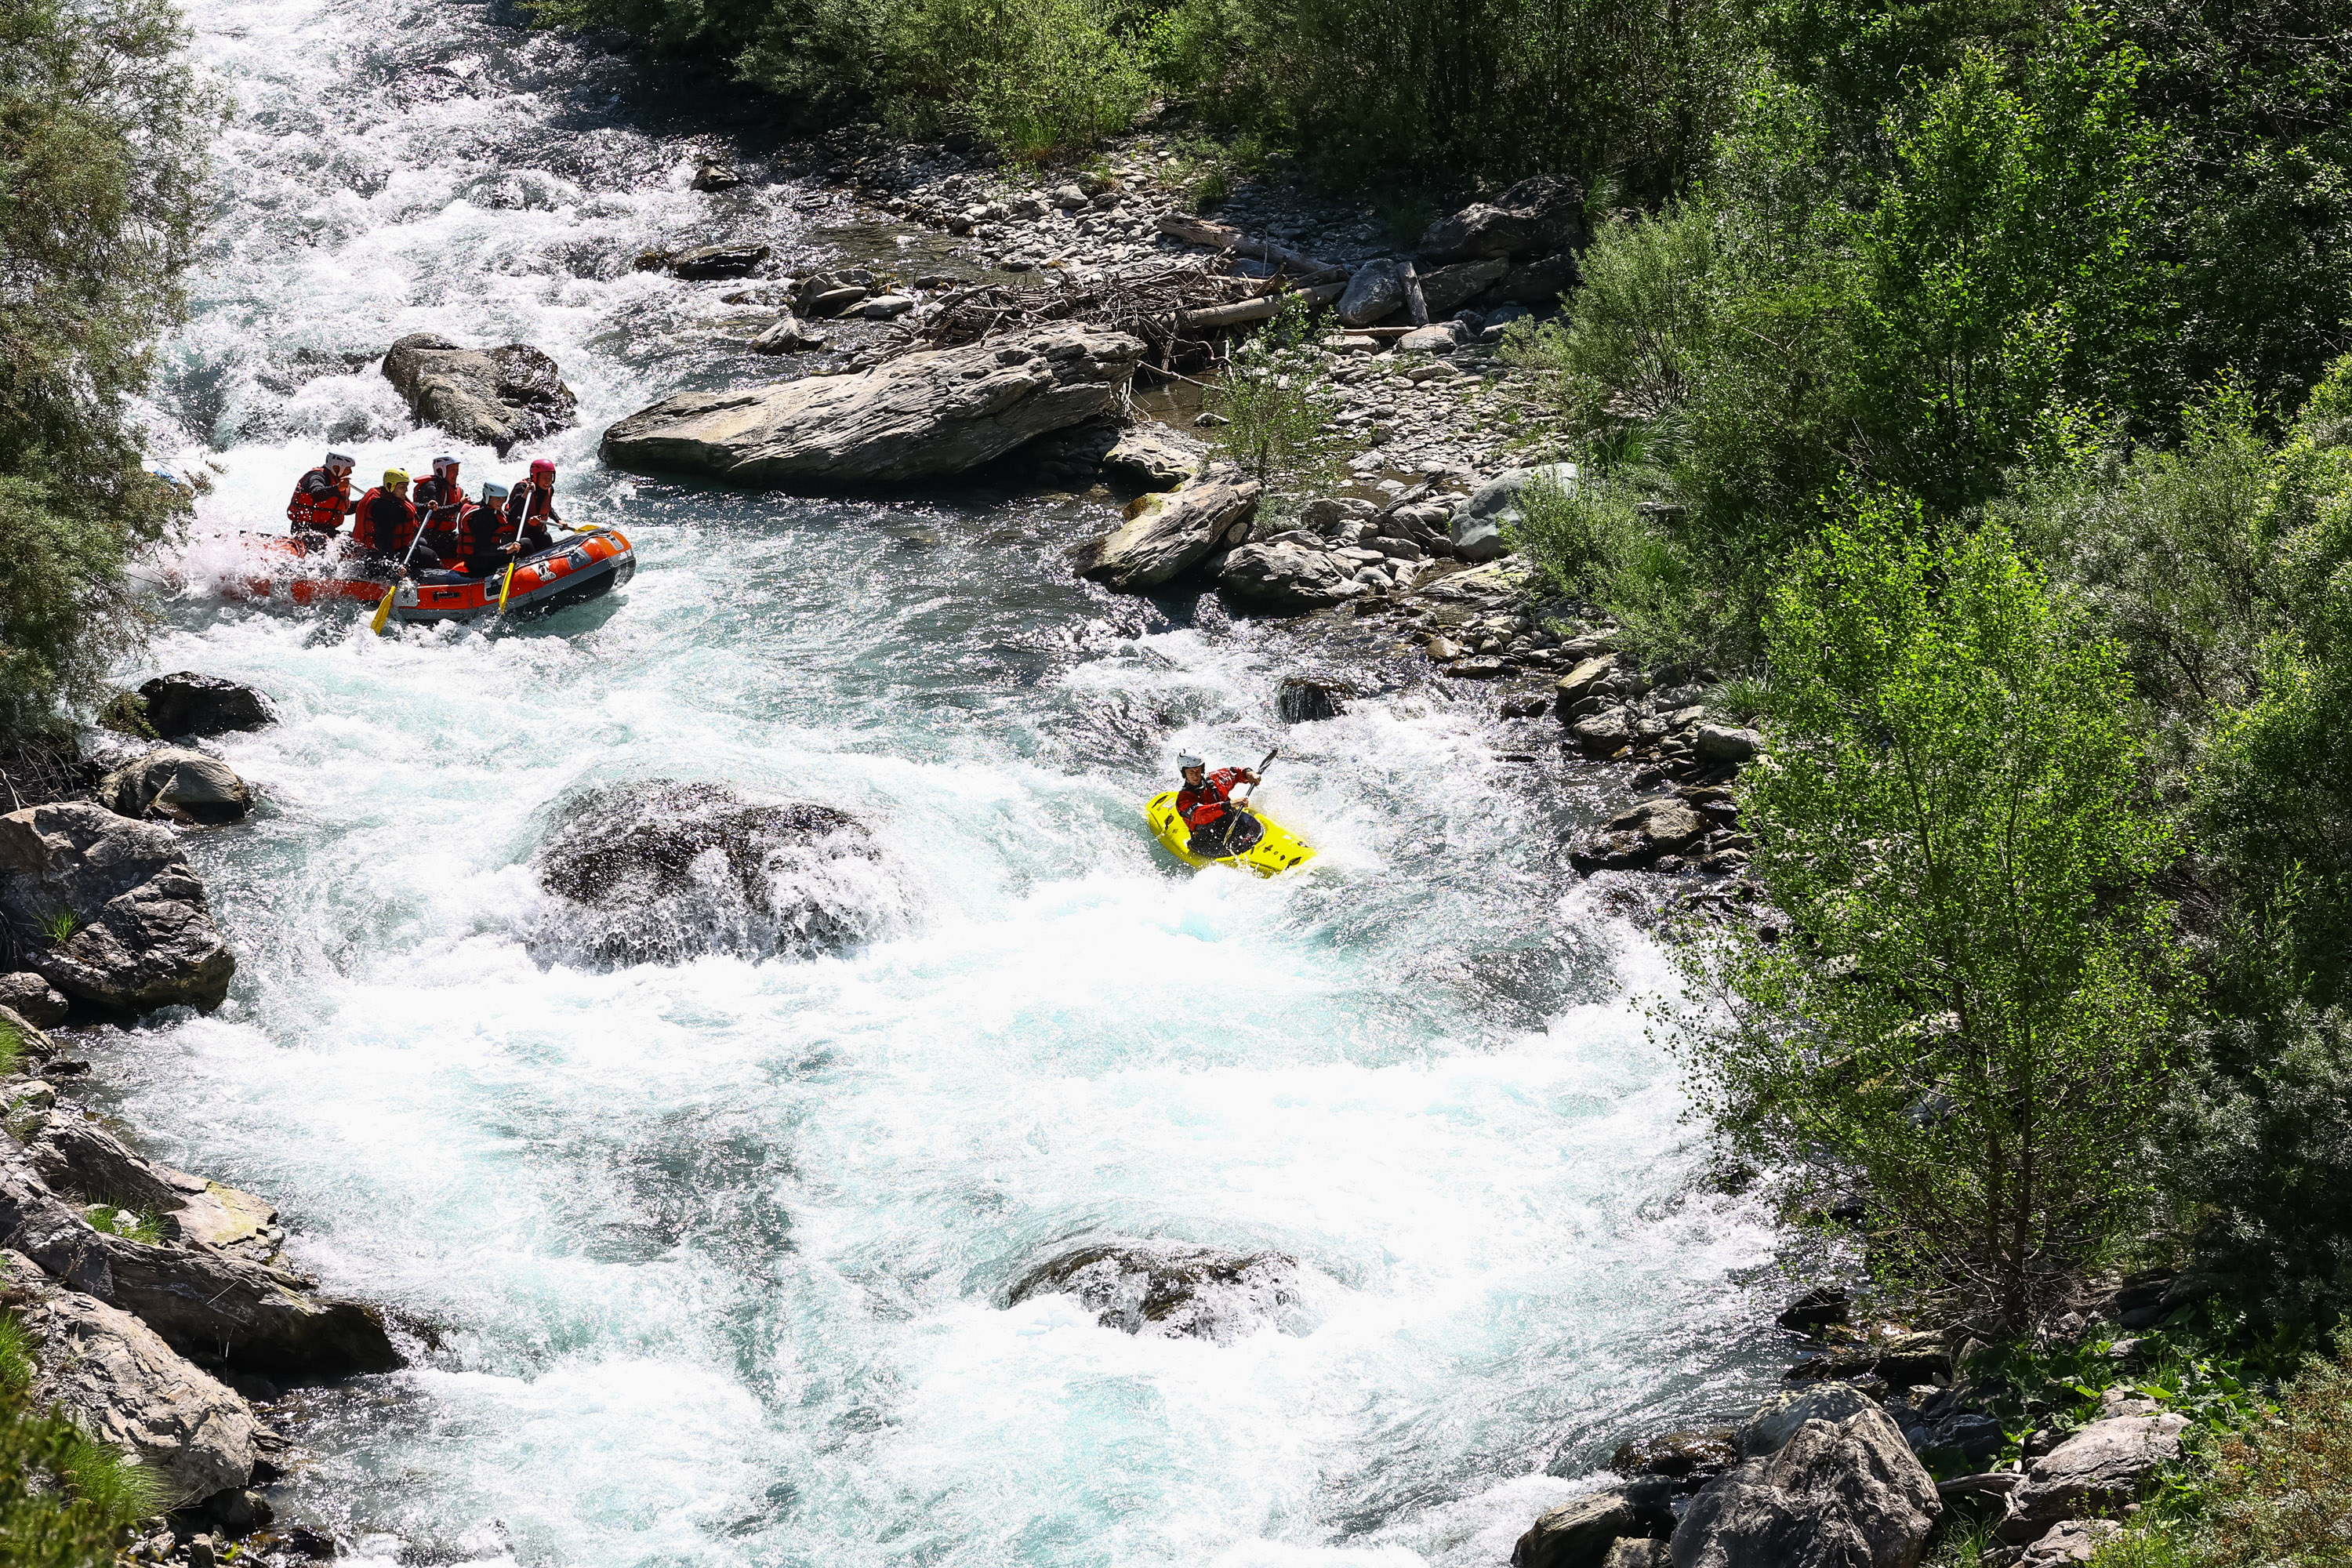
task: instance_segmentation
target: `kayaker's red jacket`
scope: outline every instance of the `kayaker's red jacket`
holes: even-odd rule
[[[1209,826],[1222,819],[1231,809],[1227,803],[1233,789],[1239,781],[1241,770],[1227,768],[1205,774],[1202,785],[1196,789],[1189,785],[1179,793],[1176,803],[1176,813],[1194,829]]]

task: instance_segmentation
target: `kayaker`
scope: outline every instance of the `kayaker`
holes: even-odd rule
[[[1175,811],[1192,830],[1187,847],[1195,856],[1212,860],[1246,853],[1263,837],[1264,827],[1244,805],[1232,801],[1232,792],[1236,785],[1256,785],[1260,774],[1248,768],[1227,768],[1207,774],[1202,758],[1185,754],[1177,759],[1184,786],[1176,799]]]
[[[291,533],[307,552],[316,552],[337,536],[344,518],[355,509],[349,487],[355,460],[348,455],[330,450],[322,465],[305,473],[298,482],[287,510]]]

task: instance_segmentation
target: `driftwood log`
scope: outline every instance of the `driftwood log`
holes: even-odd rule
[[[1296,300],[1310,304],[1325,304],[1337,300],[1346,289],[1345,281],[1266,295],[1255,300],[1181,312],[1176,321],[1181,330],[1198,331],[1214,331],[1273,318],[1285,304]]]
[[[1158,232],[1191,245],[1272,263],[1296,271],[1305,279],[1318,279],[1344,273],[1344,268],[1320,261],[1289,247],[1245,234],[1235,228],[1198,218],[1171,214],[1158,218]]]

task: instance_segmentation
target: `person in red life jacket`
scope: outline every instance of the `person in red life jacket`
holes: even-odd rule
[[[459,460],[453,456],[435,457],[431,477],[414,484],[409,497],[418,514],[425,535],[419,551],[432,551],[444,561],[458,554],[456,531],[462,512],[467,503],[459,482]]]
[[[409,475],[397,468],[385,471],[383,484],[363,495],[353,510],[353,544],[377,559],[367,563],[378,570],[397,571],[406,563],[409,566],[429,568],[439,565],[439,558],[427,552],[420,542],[412,556],[410,547],[423,525],[408,495]]]
[[[335,537],[354,506],[349,489],[354,462],[349,455],[330,451],[321,466],[308,471],[298,482],[287,510],[290,532],[308,553],[322,548]]]
[[[504,551],[505,509],[510,493],[508,486],[488,481],[482,486],[479,502],[463,510],[456,530],[456,555],[459,570],[475,576],[486,576],[503,569],[508,558]]]
[[[1264,827],[1243,804],[1233,802],[1232,792],[1236,785],[1256,785],[1260,775],[1247,768],[1228,768],[1206,774],[1202,758],[1186,754],[1177,759],[1184,784],[1176,800],[1176,811],[1192,829],[1187,847],[1193,855],[1205,858],[1221,858],[1247,852],[1263,837]]]
[[[526,482],[514,489],[506,505],[506,520],[509,531],[504,552],[510,556],[551,547],[552,542],[548,524],[561,525],[562,520],[553,509],[552,495],[556,469],[552,462],[543,458],[532,461]]]

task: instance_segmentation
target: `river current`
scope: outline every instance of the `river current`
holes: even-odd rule
[[[1568,872],[1560,847],[1589,807],[1557,774],[1511,764],[1481,707],[1407,690],[1286,731],[1271,708],[1293,633],[1111,596],[1069,579],[1059,551],[1108,516],[1079,501],[822,502],[634,479],[597,468],[595,432],[658,395],[772,371],[724,342],[719,291],[629,268],[646,246],[761,231],[794,255],[826,255],[839,208],[792,181],[707,196],[688,188],[697,142],[633,110],[625,61],[473,5],[384,0],[195,0],[196,51],[239,100],[218,150],[220,213],[185,333],[164,348],[160,414],[218,467],[144,673],[192,668],[261,687],[283,721],[220,748],[265,798],[256,823],[189,840],[241,962],[230,1003],[211,1017],[164,1017],[96,1051],[107,1093],[159,1155],[278,1200],[300,1268],[393,1311],[416,1355],[408,1371],[292,1394],[272,1409],[303,1457],[274,1496],[371,1564],[1490,1564],[1623,1435],[1732,1407],[1759,1376],[1758,1298],[1740,1283],[1772,1256],[1758,1216],[1698,1189],[1673,1068],[1634,1004],[1670,982],[1664,958]],[[457,627],[370,637],[356,618],[226,604],[209,591],[242,528],[278,531],[290,482],[331,441],[356,451],[362,476],[435,453],[375,367],[391,339],[415,331],[546,349],[582,399],[578,426],[507,460],[460,447],[471,482],[554,457],[568,517],[625,521],[643,564],[622,593],[494,636]],[[886,852],[852,900],[873,939],[836,955],[594,967],[552,958],[532,852],[585,789],[646,777],[716,780],[859,816]],[[1221,1342],[1120,1333],[1061,1295],[1005,1306],[1007,1285],[1069,1239],[1122,1237],[1279,1250],[1301,1260],[1298,1312]],[[1149,840],[1137,810],[1183,749],[1243,763],[1282,745],[1264,800],[1324,852],[1276,882],[1182,871]]]

